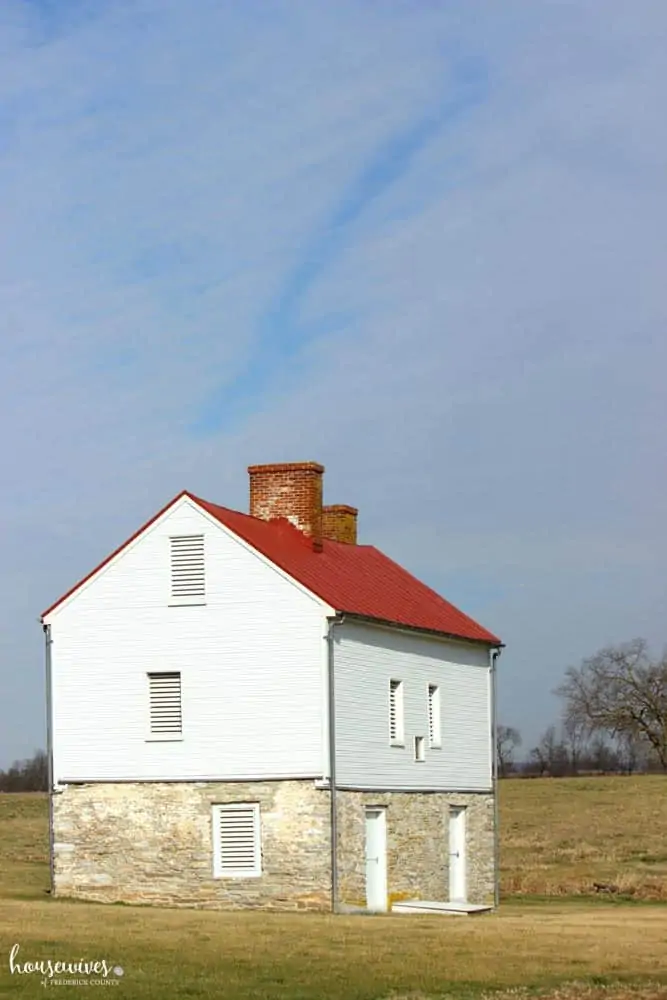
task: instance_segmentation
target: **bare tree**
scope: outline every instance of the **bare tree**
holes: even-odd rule
[[[566,710],[563,715],[562,728],[563,737],[562,741],[567,751],[571,772],[576,775],[579,770],[582,758],[585,753],[589,735],[590,727],[586,718],[579,715],[574,711]]]
[[[606,736],[600,732],[593,740],[590,747],[590,762],[592,770],[604,774],[617,771],[619,768],[619,760],[618,755]]]
[[[587,720],[591,732],[604,733],[614,740],[631,738],[652,748],[663,770],[667,772],[667,653],[659,660],[652,660],[648,653],[647,643],[640,638],[629,643],[603,649],[583,662],[579,668],[570,667],[566,672],[565,681],[555,692],[565,699],[565,713],[567,717]]]
[[[498,725],[497,732],[496,749],[497,753],[498,769],[500,776],[505,776],[513,770],[514,765],[513,758],[514,750],[522,744],[522,739],[520,733],[516,728],[502,725]]]
[[[568,757],[565,745],[557,738],[555,726],[551,725],[544,732],[537,746],[531,750],[530,756],[537,766],[541,775],[547,773],[553,776],[561,776],[567,772]]]
[[[39,791],[44,791],[48,789],[48,765],[47,756],[43,751],[37,750],[31,759],[15,761],[7,771],[0,770],[0,792]]]
[[[619,761],[619,765],[624,772],[628,774],[647,769],[649,752],[646,743],[636,733],[621,733],[617,739],[617,753]]]

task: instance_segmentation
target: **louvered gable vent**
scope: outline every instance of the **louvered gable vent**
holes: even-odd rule
[[[165,672],[148,674],[149,689],[150,735],[156,738],[180,738],[182,734],[181,683],[181,674],[177,672]]]
[[[190,535],[171,537],[171,603],[184,604],[203,603],[205,599],[205,568],[204,535]]]
[[[259,805],[252,803],[218,805],[213,807],[213,827],[214,873],[215,877],[255,877],[261,875],[261,848],[259,818]]]

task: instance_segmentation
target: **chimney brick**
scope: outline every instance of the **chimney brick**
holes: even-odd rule
[[[248,470],[250,481],[250,515],[268,521],[284,517],[302,531],[312,542],[314,551],[322,551],[322,486],[324,467],[314,462],[301,462],[250,466]]]
[[[357,522],[358,510],[350,506],[341,504],[324,506],[322,510],[322,532],[325,539],[352,544],[357,544]]]

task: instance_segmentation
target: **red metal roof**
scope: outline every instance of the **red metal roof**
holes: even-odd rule
[[[315,552],[307,538],[287,520],[269,522],[192,497],[204,509],[337,611],[406,626],[496,645],[501,644],[499,639],[463,613],[374,547],[324,540],[322,552]]]
[[[268,522],[209,502],[186,492],[177,497],[187,496],[216,519],[338,612],[494,645],[500,645],[499,639],[372,546],[348,544],[325,540],[322,552],[315,552],[310,542],[299,530],[286,520]],[[47,610],[42,617],[53,610],[140,534],[172,505],[172,501],[93,571]]]

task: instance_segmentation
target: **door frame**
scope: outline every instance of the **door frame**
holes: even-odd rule
[[[369,912],[387,912],[388,906],[387,838],[387,807],[382,805],[366,805],[364,809],[364,864],[366,907]],[[368,851],[369,829],[369,820],[372,816],[378,825],[374,828],[379,834],[379,842],[377,858],[379,884],[377,889],[378,903],[372,902],[369,890],[369,856]]]
[[[448,894],[450,902],[463,902],[467,900],[467,807],[462,805],[450,805],[448,816],[448,874],[449,890]],[[456,879],[452,877],[455,866],[459,874]],[[454,895],[453,889],[459,890],[459,883],[462,889],[462,893],[458,892]]]

